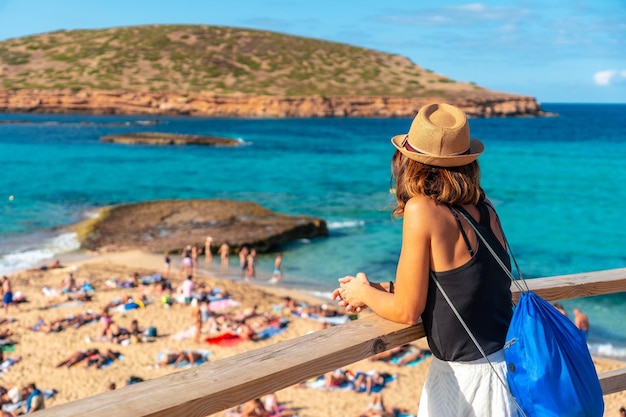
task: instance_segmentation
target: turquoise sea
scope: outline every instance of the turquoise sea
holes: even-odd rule
[[[327,219],[330,237],[294,242],[284,248],[285,285],[328,294],[339,276],[364,271],[375,281],[393,278],[401,237],[401,222],[390,218],[389,165],[393,150],[388,138],[407,131],[411,119],[215,119],[180,117],[0,114],[0,274],[36,265],[77,248],[76,239],[62,228],[92,214],[99,206],[156,199],[220,198],[253,201],[278,212],[316,216]],[[559,117],[490,119],[471,119],[472,136],[482,139],[487,149],[480,159],[485,189],[499,211],[509,240],[525,277],[530,278],[626,267],[626,230],[623,219],[626,196],[626,105],[543,104],[545,111],[558,113]],[[576,307],[588,314],[591,322],[590,345],[595,354],[626,359],[626,294],[563,301],[569,313]],[[246,145],[236,148],[131,146],[98,142],[102,135],[139,131],[157,131],[237,137]],[[260,257],[259,279],[269,278],[274,255]]]

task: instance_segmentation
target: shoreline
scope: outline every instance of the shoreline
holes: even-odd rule
[[[210,350],[212,361],[306,334],[319,328],[319,322],[288,315],[289,323],[287,331],[267,340],[243,343],[227,348],[194,342],[190,339],[178,340],[167,337],[189,327],[191,323],[191,308],[184,305],[175,305],[165,310],[157,301],[143,308],[114,315],[114,320],[125,326],[135,317],[142,326],[156,325],[160,335],[154,342],[123,346],[102,342],[87,343],[86,339],[96,332],[101,324],[88,324],[76,329],[67,329],[58,333],[43,334],[24,328],[35,322],[38,315],[50,319],[69,314],[75,314],[88,308],[95,310],[109,299],[126,294],[137,293],[137,289],[107,289],[102,286],[104,281],[115,276],[123,278],[136,271],[143,273],[160,272],[163,266],[161,256],[136,250],[116,253],[83,253],[80,259],[71,259],[74,254],[62,257],[64,268],[45,271],[23,271],[10,275],[14,291],[22,291],[29,301],[20,305],[22,312],[10,307],[9,316],[17,320],[10,324],[16,341],[15,351],[4,355],[22,358],[4,374],[1,385],[8,387],[35,382],[40,388],[59,390],[55,397],[45,402],[48,407],[104,392],[108,383],[115,382],[119,389],[123,389],[124,381],[131,376],[149,379],[179,370],[167,367],[148,369],[156,360],[158,353],[168,348]],[[277,392],[278,400],[287,407],[295,409],[300,417],[316,417],[336,415],[355,416],[364,411],[369,401],[368,395],[347,390],[328,391],[293,386]],[[375,370],[392,374],[397,378],[382,391],[386,404],[407,409],[411,413],[416,413],[419,396],[431,359],[426,359],[413,367],[397,367],[384,362],[364,360],[343,368],[364,371]],[[214,277],[200,272],[196,281],[225,288],[242,303],[239,309],[256,305],[267,311],[285,296],[312,304],[329,302],[309,293],[276,285],[261,285]],[[96,289],[93,302],[74,307],[43,308],[51,301],[41,291],[42,286],[56,286],[72,270],[79,281],[89,280]],[[125,358],[102,370],[81,367],[57,368],[53,365],[74,350],[93,347],[103,349],[110,348],[121,352]],[[606,416],[612,416],[626,401],[626,391],[606,396]],[[624,367],[623,361],[593,357],[599,373]],[[428,349],[424,338],[414,343],[422,349]],[[176,287],[183,280],[176,276],[172,281]],[[214,416],[226,416],[223,411]]]

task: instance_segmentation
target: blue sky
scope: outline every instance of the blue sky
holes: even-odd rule
[[[144,0],[0,0],[0,40],[62,29],[82,29],[163,23],[217,25],[254,28],[350,44],[405,56],[421,66],[457,80],[474,82],[489,89],[533,96],[543,103],[564,102],[626,102],[626,0],[579,0],[441,1],[325,0],[219,0],[178,1]]]

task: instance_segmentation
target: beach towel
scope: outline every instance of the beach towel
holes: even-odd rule
[[[170,338],[177,340],[184,340],[193,338],[195,336],[196,328],[196,327],[197,326],[193,325],[188,328],[180,331],[175,334],[171,335]]]
[[[254,340],[264,340],[281,333],[287,329],[288,319],[279,319],[269,326],[255,333]]]
[[[245,340],[240,336],[231,332],[227,332],[216,336],[208,337],[205,340],[205,342],[211,345],[215,345],[225,347],[230,347],[235,346]]]
[[[16,363],[17,363],[22,359],[19,357],[10,357],[5,359],[1,364],[0,362],[0,377],[7,373],[9,369],[10,368]]]
[[[431,352],[425,352],[423,356],[417,359],[411,361],[401,366],[407,366],[411,367],[416,365],[422,362],[426,359],[431,356]],[[407,353],[392,358],[390,361],[392,364],[397,365],[402,359],[402,358],[408,354],[408,351]]]
[[[52,288],[44,287],[42,289],[43,294],[49,297],[58,296],[59,294],[57,290]]]
[[[231,298],[222,298],[215,300],[211,300],[208,307],[210,311],[214,311],[213,312],[222,310],[227,308],[240,306],[241,303]]]
[[[115,360],[108,358],[105,362],[99,369],[104,369],[108,367],[114,363],[115,361]],[[124,359],[124,355],[119,355],[117,358],[117,360],[122,360]]]

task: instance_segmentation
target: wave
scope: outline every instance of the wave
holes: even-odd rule
[[[365,225],[365,221],[361,220],[347,220],[345,221],[333,221],[327,222],[327,227],[331,230],[335,230],[351,228],[361,227]]]
[[[80,244],[77,239],[76,233],[63,233],[45,240],[38,246],[34,246],[32,242],[26,243],[20,248],[5,254],[0,257],[0,273],[3,274],[13,273],[35,267],[44,261],[53,259],[57,255],[74,251],[80,248]]]
[[[608,343],[589,343],[588,345],[590,353],[594,356],[607,358],[614,359],[622,361],[626,361],[626,347],[617,346],[607,342]]]

